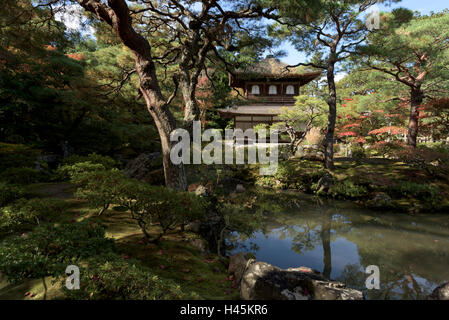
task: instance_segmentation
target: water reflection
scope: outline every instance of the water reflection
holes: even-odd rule
[[[264,212],[263,227],[247,239],[235,233],[231,239],[234,243],[254,248],[253,252],[258,259],[283,268],[306,266],[319,270],[327,277],[347,283],[351,287],[363,290],[369,299],[422,299],[436,287],[449,280],[449,216],[439,215],[409,215],[368,211],[343,202],[319,202],[314,198],[301,196],[299,208],[292,208],[284,198],[284,193],[281,206],[273,201],[272,195],[260,196],[258,209]],[[378,265],[381,272],[381,290],[365,290],[364,286],[367,275],[363,271],[369,265]],[[297,199],[297,194],[288,195]]]

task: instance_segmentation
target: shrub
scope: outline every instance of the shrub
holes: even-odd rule
[[[307,192],[313,192],[313,185],[316,184],[325,173],[324,169],[319,169],[312,167],[304,171],[300,170],[305,168],[302,166],[308,163],[298,163],[285,161],[278,164],[278,169],[275,175],[271,176],[259,176],[257,179],[256,184],[263,187],[286,189],[295,189]]]
[[[425,171],[432,176],[444,174],[449,175],[449,153],[445,152],[443,148],[433,149],[423,146],[418,147],[420,148],[412,148],[410,147],[404,148],[398,152],[398,157],[403,161],[411,166]]]
[[[34,198],[29,200],[25,199],[20,199],[11,205],[0,210],[0,229],[11,231],[19,230],[22,228],[26,228],[31,225],[38,225],[43,221],[49,221],[54,218],[63,213],[63,211],[69,206],[64,200]]]
[[[76,183],[80,186],[77,190],[75,194],[78,198],[87,200],[91,208],[100,208],[99,215],[105,212],[117,197],[120,189],[120,184],[124,182],[125,178],[121,172],[117,169],[113,169],[111,170],[95,170],[91,172],[87,171],[72,173],[72,182]]]
[[[113,240],[105,238],[105,227],[87,222],[78,222],[59,226],[53,225],[42,225],[36,228],[30,233],[20,236],[16,236],[4,241],[0,247],[0,271],[5,274],[10,282],[16,283],[27,278],[40,278],[48,276],[58,276],[63,274],[67,266],[89,258],[110,254],[113,252],[114,244]]]
[[[356,144],[352,144],[351,146],[351,150],[352,158],[358,159],[362,159],[366,157],[366,155],[365,150],[361,146]]]
[[[407,181],[400,181],[393,187],[393,191],[400,196],[410,197],[414,197],[420,199],[431,201],[439,197],[440,191],[438,188],[427,184],[421,184],[413,182]]]
[[[110,170],[118,167],[118,163],[113,159],[109,157],[105,156],[98,155],[94,153],[87,156],[83,156],[75,155],[64,159],[62,164],[58,168],[56,172],[56,178],[60,180],[74,179],[75,176],[84,172],[89,172],[103,170]]]
[[[371,149],[376,155],[381,156],[384,158],[388,157],[393,158],[397,157],[398,152],[399,152],[404,149],[404,145],[402,142],[398,141],[387,142],[385,141],[380,141],[375,143],[375,144],[371,146]]]
[[[24,194],[23,190],[17,186],[6,183],[7,182],[0,181],[0,207],[2,207],[8,204],[17,199],[21,198]]]
[[[113,158],[106,156],[102,156],[95,153],[93,153],[86,156],[75,155],[65,158],[63,161],[62,165],[65,166],[70,166],[74,165],[78,163],[89,162],[93,164],[101,164],[106,169],[111,169],[116,168],[118,167],[118,163]]]
[[[339,182],[335,183],[330,189],[330,194],[336,198],[345,199],[353,199],[358,198],[364,196],[368,194],[368,191],[366,187],[359,185],[354,184],[352,181],[345,180],[347,181]]]
[[[206,204],[204,200],[192,193],[178,191],[159,186],[153,186],[131,180],[121,183],[117,199],[120,205],[128,209],[131,213],[132,218],[136,220],[146,238],[150,240],[157,241],[169,231],[174,229],[188,222],[200,219],[204,216],[205,212]],[[148,230],[148,225],[155,222],[159,223],[162,231],[156,239],[151,239]]]
[[[3,171],[0,175],[0,179],[6,182],[14,184],[28,184],[32,183],[41,182],[47,180],[47,175],[40,171],[29,168],[25,168],[9,168]]]
[[[33,167],[37,157],[41,153],[39,150],[33,149],[29,147],[22,144],[18,144],[0,143],[0,171],[15,167]]]
[[[67,298],[79,300],[114,300],[118,299],[131,300],[165,300],[186,299],[191,297],[183,293],[180,287],[171,281],[160,278],[152,273],[146,268],[140,265],[138,261],[124,261],[122,257],[117,256],[107,261],[100,259],[90,260],[85,268],[81,268],[80,290],[64,290],[66,294]]]

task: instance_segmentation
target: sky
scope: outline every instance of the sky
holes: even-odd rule
[[[449,7],[449,0],[404,0],[390,7],[381,6],[380,9],[382,11],[390,11],[395,8],[402,7],[421,12],[423,14],[428,14],[433,11],[434,12],[440,12]],[[293,65],[307,60],[307,57],[303,54],[294,49],[293,45],[286,43],[279,49],[286,50],[287,56],[282,58],[281,60],[288,64]]]

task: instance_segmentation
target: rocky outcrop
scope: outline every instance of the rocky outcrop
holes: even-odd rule
[[[243,300],[363,300],[363,293],[357,290],[346,288],[345,284],[327,279],[320,273],[307,267],[293,268],[284,270],[264,262],[254,260],[249,258],[248,254],[239,254],[232,257],[228,272],[233,275],[237,282],[240,278],[240,295]]]
[[[429,297],[430,300],[449,300],[449,282],[448,282],[436,288],[433,292]]]
[[[139,155],[136,159],[130,160],[126,165],[124,169],[124,173],[127,177],[139,180],[150,183],[156,184],[164,181],[164,174],[162,166],[162,158],[161,153],[157,152],[156,153],[144,154]]]

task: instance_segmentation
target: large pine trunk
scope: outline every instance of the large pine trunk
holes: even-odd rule
[[[423,101],[423,91],[419,88],[411,88],[411,104],[410,109],[409,126],[408,131],[407,144],[415,148],[417,145],[417,139],[419,131],[419,108]]]
[[[185,169],[183,164],[177,165],[173,164],[170,158],[170,154],[173,144],[170,140],[170,134],[176,129],[176,122],[171,113],[168,105],[163,105],[155,106],[147,99],[148,93],[141,89],[145,98],[149,112],[153,119],[158,130],[161,143],[162,151],[164,174],[166,186],[173,189],[182,190],[187,190],[187,183]]]
[[[326,136],[324,142],[325,151],[324,153],[325,157],[324,162],[326,169],[330,170],[334,170],[334,141],[335,129],[337,110],[337,95],[335,83],[335,77],[334,73],[335,69],[335,63],[329,62],[327,73],[328,87],[329,91],[328,102],[329,110],[327,131]]]

